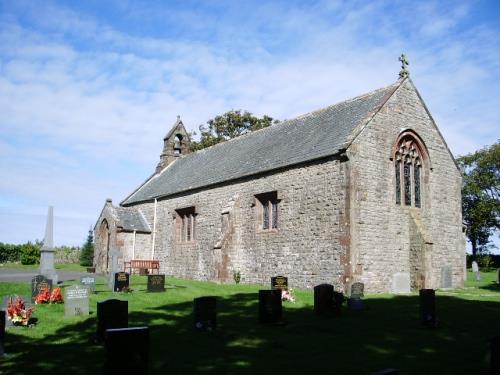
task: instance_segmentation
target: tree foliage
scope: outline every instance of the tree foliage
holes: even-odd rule
[[[486,252],[491,245],[490,237],[500,228],[500,142],[498,141],[490,147],[486,147],[475,152],[458,158],[457,160],[462,169],[463,177],[462,197],[463,217],[465,223],[467,227],[466,234],[472,246],[473,256],[480,252]]]
[[[26,265],[38,264],[40,261],[40,255],[41,243],[37,242],[34,244],[30,242],[27,243],[23,245],[22,246],[22,252],[20,258],[21,264]]]
[[[81,250],[80,257],[80,265],[83,266],[89,267],[93,265],[94,252],[93,233],[92,228],[90,228],[88,232],[88,235],[86,241]]]
[[[207,125],[200,125],[199,129],[201,134],[200,141],[191,141],[191,150],[195,151],[203,149],[253,131],[264,128],[279,122],[279,121],[265,115],[261,118],[254,116],[249,111],[232,110],[207,121]]]

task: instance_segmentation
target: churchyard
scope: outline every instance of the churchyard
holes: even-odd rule
[[[145,350],[149,340],[149,369],[151,374],[210,374],[273,374],[278,373],[297,374],[312,373],[369,374],[387,368],[397,368],[400,374],[438,373],[443,374],[461,374],[486,373],[488,338],[499,332],[500,314],[500,289],[496,282],[497,272],[482,273],[481,282],[469,271],[465,289],[436,291],[437,329],[423,326],[419,316],[419,297],[417,293],[406,295],[364,295],[362,311],[349,310],[344,302],[340,312],[319,316],[313,312],[314,296],[312,290],[294,290],[295,302],[283,301],[282,322],[275,324],[259,324],[259,304],[258,291],[267,287],[255,285],[226,285],[177,279],[167,277],[164,292],[147,293],[147,277],[133,275],[125,292],[111,292],[108,279],[96,277],[95,292],[88,295],[78,287],[69,289],[70,285],[80,284],[80,280],[65,282],[59,285],[68,299],[64,304],[36,304],[34,314],[37,323],[32,327],[8,327],[5,338],[5,356],[0,361],[0,373],[5,374],[78,374],[101,373],[106,359],[106,350],[102,343],[96,342],[98,302],[115,299],[128,302],[128,327],[149,327],[149,329],[135,332],[136,340],[131,340],[117,329],[115,341],[123,345]],[[217,320],[212,329],[196,329],[193,314],[193,298],[215,295]],[[32,285],[25,283],[0,283],[2,301],[7,295],[17,294],[30,299]],[[89,315],[85,315],[85,303],[75,310],[72,303],[83,297],[88,303]],[[127,353],[114,354],[119,363],[127,363]]]

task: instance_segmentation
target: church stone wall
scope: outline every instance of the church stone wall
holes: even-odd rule
[[[161,259],[161,272],[178,277],[226,282],[233,282],[233,271],[240,271],[242,282],[269,285],[271,276],[280,275],[288,276],[290,287],[309,287],[326,282],[334,284],[337,290],[343,288],[344,269],[341,264],[348,250],[347,232],[345,226],[346,205],[345,196],[344,163],[334,158],[266,175],[252,179],[228,184],[168,199],[158,200],[156,210],[155,258]],[[278,200],[278,231],[263,231],[258,228],[258,203],[254,195],[277,191]],[[181,244],[175,238],[176,210],[194,206],[196,214],[196,241]],[[137,204],[153,229],[154,203]]]
[[[368,292],[386,292],[391,290],[392,277],[395,272],[404,272],[413,275],[420,273],[423,277],[420,287],[441,288],[442,267],[451,267],[453,287],[462,287],[464,282],[465,246],[462,230],[461,201],[461,176],[437,129],[420,101],[416,92],[409,81],[405,81],[376,116],[364,129],[349,148],[351,209],[351,268],[354,280],[364,282]],[[424,166],[422,182],[422,208],[410,208],[396,204],[394,164],[390,159],[392,148],[399,134],[409,128],[421,137],[428,151],[430,162]]]

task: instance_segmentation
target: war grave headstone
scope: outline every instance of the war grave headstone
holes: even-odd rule
[[[435,296],[435,290],[431,289],[421,289],[419,292],[419,300],[420,316],[422,324],[428,327],[433,328],[437,326],[436,307]]]
[[[259,290],[259,323],[277,323],[281,322],[282,318],[282,308],[281,289],[275,289],[271,290]]]
[[[329,284],[321,284],[314,287],[314,312],[318,315],[322,315],[332,313],[334,309],[334,289],[333,285]]]
[[[477,282],[481,280],[481,277],[478,264],[476,261],[473,261],[472,264],[472,271],[474,274]]]
[[[392,286],[392,293],[397,294],[402,294],[409,293],[411,292],[410,281],[410,277],[409,273],[405,273],[399,272],[393,275]]]
[[[85,316],[89,314],[89,290],[86,286],[78,285],[75,285],[64,288],[64,299],[65,315],[66,317],[81,316]]]
[[[441,270],[441,288],[446,289],[452,288],[452,270],[450,266],[443,266]]]
[[[96,280],[95,276],[85,275],[80,278],[80,284],[88,288],[90,293],[94,293],[95,291]]]
[[[107,329],[124,328],[128,328],[128,301],[124,301],[115,299],[111,299],[97,303],[97,341],[99,342],[103,341],[106,328]]]
[[[165,290],[165,275],[161,274],[157,274],[159,275],[148,275],[147,278],[147,292],[164,292]]]
[[[490,374],[500,374],[500,333],[489,339],[490,363]]]
[[[288,278],[283,276],[274,276],[276,277],[271,277],[271,289],[275,289],[288,290]]]
[[[360,311],[365,309],[365,306],[362,300],[362,297],[364,297],[364,284],[360,282],[356,282],[351,285],[351,290],[350,297],[348,301],[348,306],[350,310],[356,311]]]
[[[129,274],[126,272],[117,272],[115,274],[113,291],[115,292],[119,292],[123,291],[124,288],[129,288]]]
[[[55,284],[59,283],[58,282],[58,276],[55,269],[54,265],[55,255],[55,249],[53,245],[53,206],[49,206],[47,218],[45,235],[42,248],[40,250],[40,266],[39,273],[49,279]]]
[[[104,367],[104,374],[148,374],[149,370],[149,327],[135,327],[129,328],[107,329],[105,333],[105,349],[106,355]]]
[[[195,328],[200,331],[211,331],[216,329],[216,297],[210,296],[205,296],[203,297],[194,298],[193,302],[193,306],[194,324]]]
[[[52,290],[53,281],[51,279],[47,279],[44,275],[37,275],[32,279],[31,286],[32,293],[31,296],[31,302],[33,302],[34,303],[36,298],[39,293],[45,289],[48,289],[50,293]]]
[[[119,253],[116,248],[112,248],[110,252],[111,261],[110,266],[110,268],[108,280],[108,288],[114,291],[115,281],[115,274],[120,271],[118,271],[118,257]]]

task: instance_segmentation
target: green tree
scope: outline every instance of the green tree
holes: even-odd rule
[[[93,265],[94,249],[93,236],[93,232],[91,227],[88,232],[88,235],[86,241],[81,250],[80,257],[80,265],[83,266],[89,267]]]
[[[200,141],[191,141],[191,150],[194,151],[200,150],[239,136],[252,131],[264,128],[279,122],[279,121],[265,115],[261,118],[253,116],[249,111],[232,110],[207,121],[207,126],[200,125],[199,129],[201,134]]]
[[[490,147],[486,147],[475,152],[458,158],[457,160],[462,169],[463,177],[462,198],[463,218],[467,227],[466,234],[471,244],[474,257],[479,252],[486,252],[491,245],[490,237],[500,228],[500,142],[498,141]]]
[[[38,264],[40,261],[40,249],[41,247],[39,242],[38,241],[34,244],[30,242],[29,242],[23,245],[22,246],[22,251],[20,259],[21,260],[21,264],[26,265]]]

